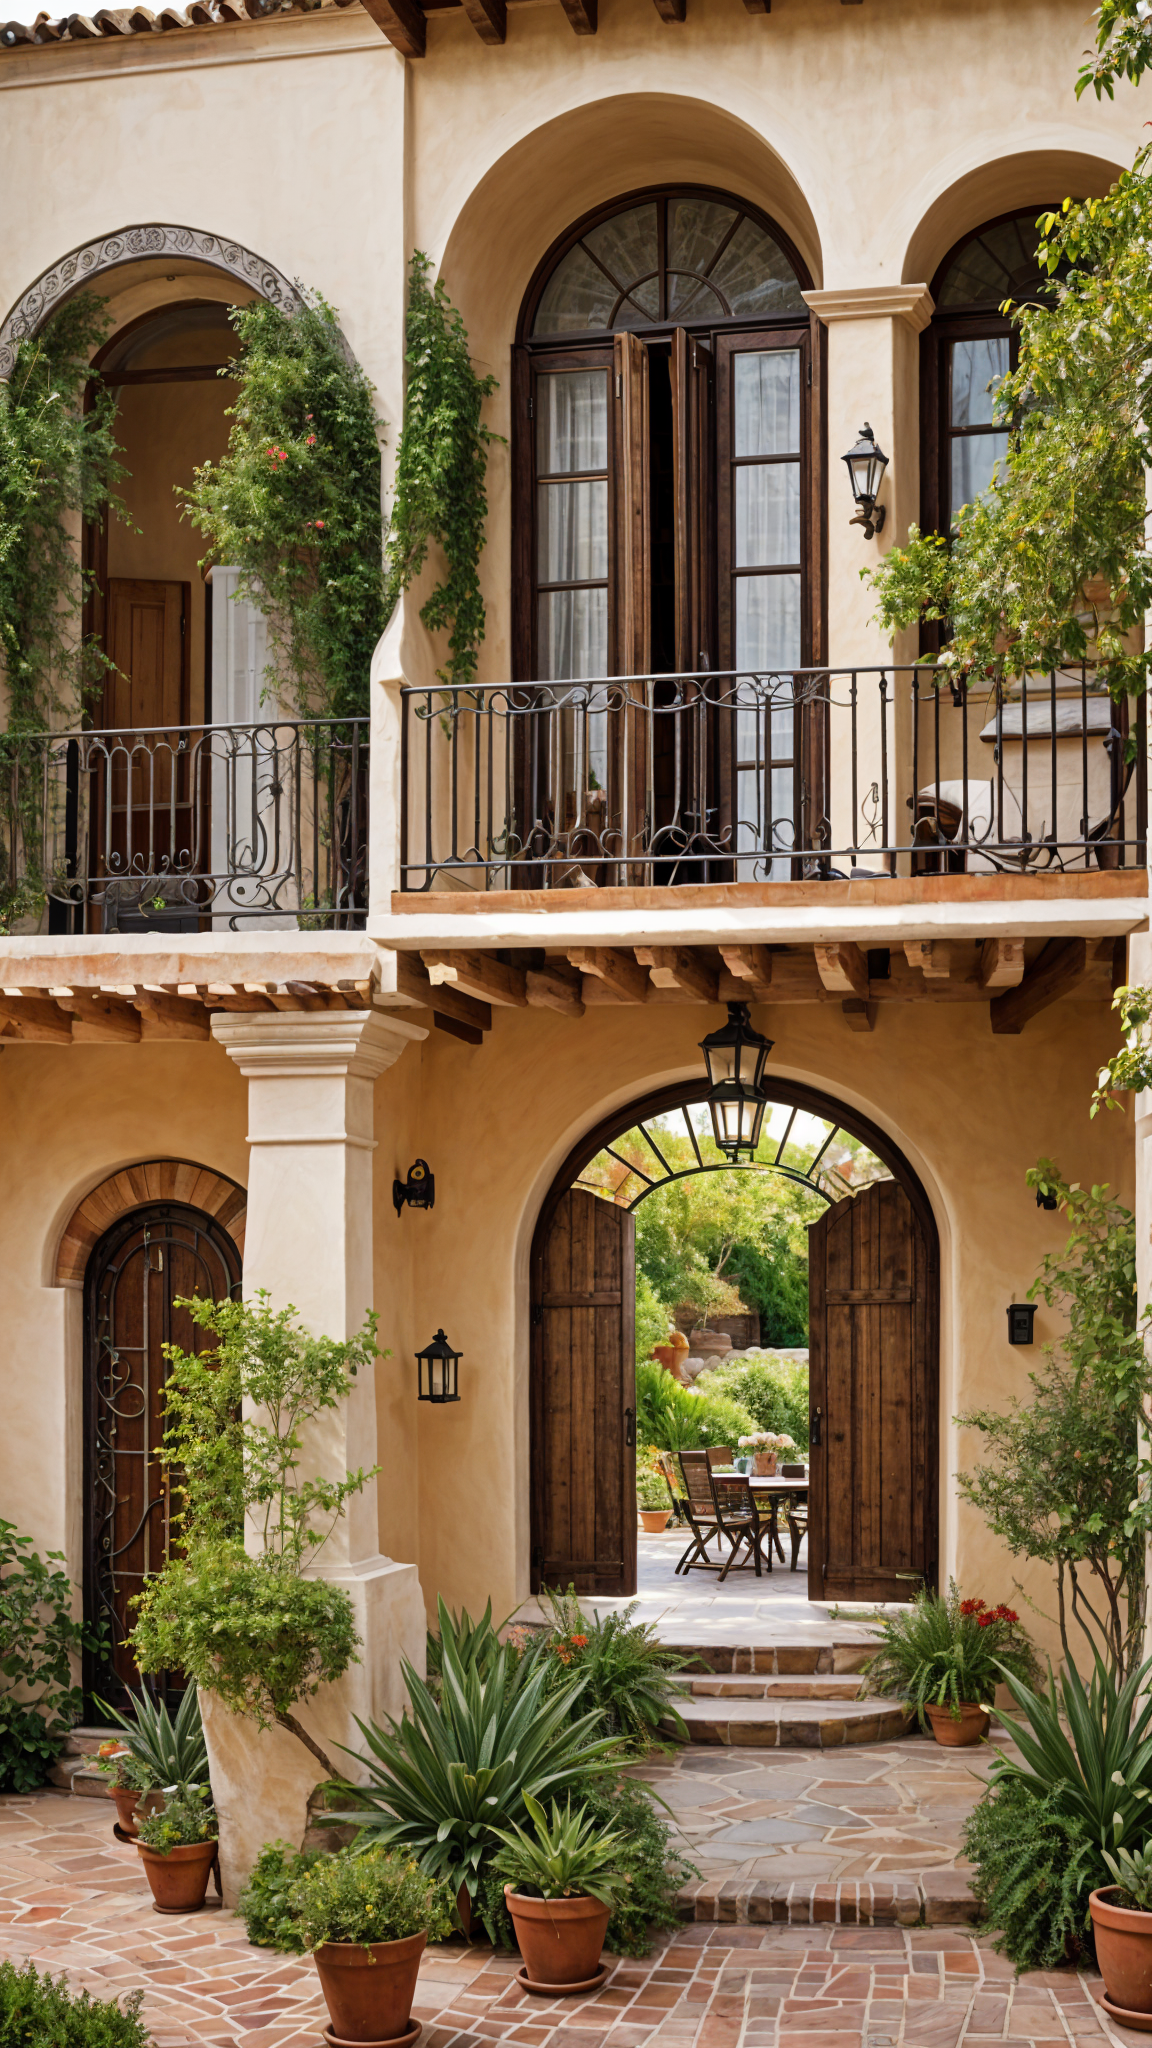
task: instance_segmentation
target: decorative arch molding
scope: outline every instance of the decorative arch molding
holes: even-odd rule
[[[43,272],[17,300],[0,326],[0,381],[11,376],[19,343],[32,337],[57,306],[108,271],[132,263],[177,258],[204,264],[236,279],[287,313],[301,304],[297,288],[271,263],[237,242],[186,226],[155,223],[135,225],[76,247]]]
[[[78,1286],[83,1283],[89,1258],[98,1241],[123,1216],[142,1205],[162,1201],[176,1201],[206,1213],[227,1230],[239,1252],[243,1252],[247,1196],[244,1188],[212,1169],[185,1160],[163,1159],[145,1161],[123,1168],[103,1180],[83,1198],[64,1227],[56,1258],[53,1285]]]

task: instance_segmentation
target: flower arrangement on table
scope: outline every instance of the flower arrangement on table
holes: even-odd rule
[[[752,1454],[754,1469],[759,1476],[772,1476],[775,1472],[778,1453],[796,1452],[797,1446],[791,1435],[766,1431],[758,1431],[738,1438],[739,1449]]]

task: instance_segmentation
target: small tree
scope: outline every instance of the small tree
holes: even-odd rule
[[[989,1461],[958,1477],[959,1492],[977,1507],[1014,1556],[1029,1556],[1055,1567],[1061,1639],[1066,1657],[1073,1662],[1070,1631],[1073,1624],[1106,1655],[1119,1678],[1138,1667],[1143,1641],[1145,1547],[1152,1521],[1149,1504],[1150,1464],[1139,1443],[1152,1386],[1152,1370],[1145,1349],[1146,1316],[1137,1315],[1134,1218],[1102,1185],[1088,1189],[1066,1182],[1055,1165],[1046,1159],[1028,1173],[1028,1185],[1055,1197],[1073,1227],[1062,1253],[1046,1255],[1030,1294],[1065,1314],[1066,1332],[1060,1343],[1045,1347],[1045,1367],[1029,1375],[1033,1396],[1001,1413],[984,1409],[961,1415],[956,1422],[981,1432]]]
[[[344,1674],[359,1644],[346,1591],[303,1573],[341,1516],[349,1498],[363,1489],[379,1469],[348,1471],[343,1479],[301,1478],[300,1459],[307,1426],[348,1396],[358,1370],[370,1370],[379,1355],[374,1312],[356,1337],[345,1342],[312,1336],[300,1327],[294,1307],[274,1312],[262,1290],[252,1302],[182,1300],[194,1323],[219,1339],[215,1349],[199,1355],[166,1345],[170,1374],[165,1393],[165,1430],[161,1458],[173,1475],[183,1556],[173,1556],[140,1596],[131,1642],[142,1670],[182,1669],[237,1713],[288,1729],[312,1752],[330,1778],[337,1775],[330,1760],[291,1710],[296,1702]],[[257,1548],[244,1548],[246,1527]]]

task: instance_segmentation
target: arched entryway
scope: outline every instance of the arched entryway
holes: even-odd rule
[[[634,1209],[657,1188],[678,1176],[659,1140],[662,1124],[682,1119],[696,1152],[688,1171],[779,1172],[804,1182],[827,1207],[809,1231],[811,1453],[810,1458],[809,1597],[907,1600],[921,1582],[935,1583],[938,1549],[939,1240],[931,1207],[918,1177],[884,1131],[815,1088],[780,1082],[770,1088],[771,1110],[756,1163],[735,1169],[718,1165],[693,1135],[707,1091],[704,1081],[667,1086],[613,1112],[589,1131],[563,1162],[540,1212],[531,1254],[530,1501],[532,1587],[570,1583],[588,1593],[630,1594],[636,1586],[635,1512]]]
[[[176,1161],[154,1161],[116,1176],[87,1198],[66,1238],[66,1265],[72,1270],[82,1263],[84,1282],[84,1603],[87,1622],[104,1629],[105,1649],[86,1660],[85,1693],[122,1705],[126,1687],[137,1683],[136,1666],[123,1642],[132,1622],[131,1600],[168,1556],[173,1512],[169,1479],[155,1457],[163,1432],[163,1390],[167,1375],[166,1344],[199,1351],[204,1340],[178,1301],[196,1295],[218,1299],[240,1294],[245,1192],[219,1175]],[[123,1202],[123,1184],[132,1177],[142,1192],[155,1191],[161,1198]],[[91,1217],[103,1208],[106,1226],[100,1235],[91,1230]],[[198,1182],[204,1207],[186,1197]],[[179,1185],[186,1199],[168,1198]]]

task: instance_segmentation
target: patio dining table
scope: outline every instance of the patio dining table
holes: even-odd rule
[[[781,1475],[765,1476],[740,1474],[732,1467],[714,1467],[712,1475],[714,1479],[746,1477],[753,1494],[765,1496],[770,1504],[769,1540],[783,1563],[784,1551],[778,1528],[778,1505],[783,1499],[792,1542],[791,1571],[797,1570],[800,1541],[804,1529],[794,1522],[789,1503],[793,1501],[806,1505],[809,1488],[809,1478],[785,1477]]]

